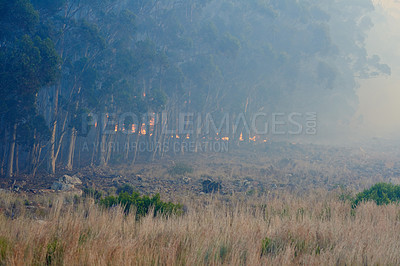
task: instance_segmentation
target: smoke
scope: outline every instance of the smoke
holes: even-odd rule
[[[400,24],[400,2],[391,0],[378,0],[374,2],[375,6],[375,12],[371,15],[374,25],[369,34],[367,41],[367,49],[369,54],[378,54],[384,63],[388,64],[392,70],[391,76],[380,76],[374,79],[360,80],[360,88],[358,89],[359,103],[359,107],[352,125],[353,129],[357,130],[372,136],[395,139],[393,138],[399,138],[400,126],[400,106],[399,102],[400,96],[400,45],[400,31],[397,29]]]

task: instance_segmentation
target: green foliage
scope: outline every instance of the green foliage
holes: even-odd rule
[[[130,194],[134,193],[134,188],[128,184],[124,184],[123,186],[117,188],[116,192],[118,195],[122,193],[126,193]]]
[[[269,254],[276,254],[281,248],[279,242],[274,240],[267,237],[262,240],[261,256],[265,256]]]
[[[96,200],[100,200],[102,196],[102,193],[95,189],[91,188],[84,188],[83,191],[83,197],[90,198],[92,198]]]
[[[62,265],[63,263],[64,249],[60,242],[58,238],[54,238],[47,246],[46,261],[46,265]]]
[[[389,204],[395,202],[400,202],[400,186],[381,182],[383,183],[378,183],[373,186],[369,189],[367,189],[362,192],[358,193],[353,201],[353,207],[356,207],[360,202],[369,201],[374,201],[378,205],[382,205]]]
[[[0,36],[4,36],[8,37],[21,33],[21,30],[27,32],[32,32],[39,21],[39,15],[29,0],[10,1],[6,0],[0,0],[0,25],[1,23],[0,32]]]
[[[184,163],[177,163],[169,169],[168,172],[171,176],[184,175],[188,173],[193,173],[193,168],[190,166]]]
[[[10,243],[8,239],[4,237],[0,237],[0,265],[3,265],[4,261],[7,256],[8,251],[9,253],[10,247]]]
[[[180,204],[174,204],[170,202],[165,202],[161,201],[159,193],[152,197],[146,196],[147,195],[142,196],[137,192],[130,193],[121,191],[117,197],[111,196],[106,197],[100,201],[100,204],[105,207],[109,208],[120,205],[124,208],[124,212],[127,214],[132,210],[136,210],[136,218],[138,219],[148,214],[150,210],[153,210],[154,217],[159,214],[168,216],[173,215],[179,215],[183,213],[183,206]]]

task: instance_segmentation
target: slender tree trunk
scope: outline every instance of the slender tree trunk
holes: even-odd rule
[[[15,173],[17,177],[19,174],[19,146],[17,143],[15,146]]]
[[[6,129],[4,129],[4,133],[3,146],[3,152],[1,166],[0,171],[0,175],[3,176],[4,176],[5,172],[4,170],[6,161],[7,153],[7,133]]]
[[[70,136],[68,152],[67,160],[66,169],[70,171],[73,169],[73,164],[75,149],[75,145],[77,133],[75,127],[72,127],[70,131]]]
[[[37,149],[38,150],[37,155],[37,160],[35,162],[32,173],[32,177],[35,177],[37,170],[39,166],[40,159],[42,148],[40,145],[41,144],[38,144]]]
[[[40,158],[36,158],[37,156],[38,145],[35,140],[35,142],[33,146],[29,155],[29,164],[28,169],[27,167],[29,173],[32,173],[38,159]]]
[[[159,133],[159,130],[162,125],[162,123],[159,118],[159,116],[160,115],[156,114],[154,119],[153,138],[154,139],[150,141],[155,144],[153,146],[152,155],[150,152],[151,160],[154,161],[155,157],[156,154],[158,149],[162,147],[160,147],[160,138],[158,137]]]
[[[96,131],[97,131],[95,139],[95,142],[93,144],[93,148],[91,162],[91,166],[94,166],[95,162],[95,159],[96,155],[99,151],[98,152],[99,146],[100,137],[101,131],[101,127],[99,126],[97,126]]]
[[[107,143],[106,147],[107,147],[105,158],[106,164],[107,166],[110,161],[111,157],[111,156],[113,152],[116,148],[115,146],[116,144],[115,139],[115,135],[111,135],[108,140]]]
[[[8,158],[7,171],[7,177],[10,178],[13,176],[14,155],[14,154],[16,142],[16,139],[17,123],[14,123],[13,128],[12,136],[9,148]]]
[[[54,98],[53,116],[53,120],[51,124],[51,132],[50,147],[49,162],[48,169],[51,174],[55,174],[56,168],[56,141],[57,123],[58,117],[57,119],[58,113],[58,102],[59,92],[61,84],[59,84],[56,86]]]
[[[130,138],[131,134],[128,132],[125,139],[124,150],[125,154],[124,152],[124,160],[127,161],[129,157],[129,151],[131,147],[129,146],[131,145],[130,142]]]
[[[107,119],[106,115],[102,115],[101,122],[100,141],[101,141],[99,149],[99,156],[100,156],[99,160],[100,166],[106,166],[106,153],[107,149],[106,136],[105,132]]]
[[[141,131],[142,126],[142,122],[140,118],[139,120],[138,125],[136,133],[135,144],[135,148],[133,158],[131,165],[133,166],[135,163],[137,159],[138,153],[139,144]]]
[[[74,155],[75,151],[75,147],[77,135],[77,131],[75,127],[73,126],[70,131],[70,138],[68,150],[67,161],[66,168],[71,171],[73,168]],[[75,109],[74,113],[71,116],[75,118],[76,118],[76,112],[78,111],[79,105],[79,100],[77,100],[75,104]],[[78,91],[78,96],[81,90],[81,89],[79,86]]]

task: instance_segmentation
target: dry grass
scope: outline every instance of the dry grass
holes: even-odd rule
[[[41,217],[31,212],[22,212],[12,220],[7,213],[17,199],[15,195],[4,193],[0,194],[2,204],[6,204],[0,213],[0,264],[25,265],[32,264],[81,265],[275,265],[305,264],[310,265],[369,265],[382,264],[399,265],[400,258],[400,207],[396,205],[378,206],[372,203],[362,204],[354,212],[348,203],[337,200],[337,194],[321,191],[307,196],[297,197],[287,194],[248,199],[205,197],[185,200],[189,211],[181,217],[163,218],[146,217],[137,222],[133,216],[125,216],[120,208],[105,211],[89,200],[78,203],[60,198],[53,199],[47,212],[43,212]],[[269,244],[263,248],[262,243],[267,237]]]

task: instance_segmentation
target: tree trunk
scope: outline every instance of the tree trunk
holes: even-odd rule
[[[15,146],[15,173],[17,177],[19,174],[19,146],[17,143]]]
[[[131,149],[130,144],[131,146],[130,139],[130,135],[132,135],[128,132],[125,139],[124,150],[125,154],[124,152],[124,159],[127,163],[129,156],[129,150]]]
[[[17,123],[14,123],[13,129],[12,136],[9,148],[8,160],[7,169],[7,177],[10,178],[13,176],[14,155],[16,140]]]
[[[161,144],[160,139],[161,141],[161,135],[159,132],[162,125],[162,122],[158,114],[156,114],[155,117],[156,117],[154,121],[153,138],[152,143],[154,143],[152,152],[151,157],[151,161],[153,161],[155,160],[155,156],[157,152],[157,150],[161,148]],[[159,136],[160,134],[160,138]]]
[[[96,131],[97,131],[95,139],[95,142],[93,144],[93,148],[91,160],[91,166],[94,166],[95,162],[95,159],[97,152],[98,154],[99,144],[101,132],[100,126],[98,126],[97,128],[96,126]]]
[[[37,153],[37,159],[33,167],[32,173],[32,177],[35,177],[37,170],[39,166],[39,164],[42,148],[40,145],[41,144],[38,144],[37,149],[38,150]]]
[[[77,131],[75,127],[73,126],[70,131],[70,138],[68,152],[67,159],[67,163],[66,168],[71,171],[73,168],[74,155],[75,151],[75,146],[77,135]],[[72,113],[72,117],[76,118],[76,113],[78,110],[79,105],[79,101],[77,100],[75,104],[75,110],[73,114]],[[79,94],[81,90],[80,86],[77,93]]]
[[[66,169],[70,171],[73,169],[73,164],[75,149],[75,145],[77,134],[75,127],[72,127],[70,133],[70,138],[68,152],[67,160]]]
[[[138,125],[136,133],[135,144],[135,148],[133,158],[131,165],[133,166],[135,163],[137,159],[138,153],[139,143],[141,131],[142,126],[142,122],[140,118],[138,124]]]
[[[102,115],[101,122],[100,134],[99,161],[100,166],[106,166],[106,152],[107,150],[106,136],[105,132],[107,119],[106,115]]]
[[[4,171],[5,165],[7,154],[7,132],[5,128],[4,132],[3,149],[2,161],[1,163],[0,174],[2,177],[5,173]]]
[[[53,120],[51,124],[51,130],[50,149],[49,160],[48,169],[51,174],[55,174],[56,168],[56,151],[55,153],[56,147],[56,137],[58,114],[58,102],[59,92],[61,84],[59,84],[56,86],[54,98],[53,116]]]

